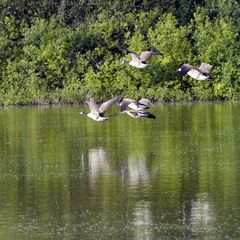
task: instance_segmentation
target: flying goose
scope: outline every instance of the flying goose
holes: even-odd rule
[[[210,79],[209,72],[212,70],[213,66],[209,64],[205,63],[201,63],[201,64],[199,68],[197,68],[189,64],[183,64],[178,70],[181,74],[181,75],[185,76],[186,74],[197,80],[208,80]]]
[[[155,119],[156,118],[155,115],[151,114],[150,112],[142,111],[142,109],[145,109],[149,107],[146,105],[150,103],[150,100],[144,98],[139,101],[134,100],[126,98],[125,99],[124,98],[120,104],[120,112],[122,113],[126,113],[130,116],[134,118],[139,118],[143,117]],[[130,107],[134,109],[135,110],[125,110],[129,107]],[[142,103],[139,102],[141,101]]]
[[[104,115],[107,110],[115,103],[120,101],[121,97],[122,96],[118,95],[107,101],[103,103],[102,103],[100,107],[98,107],[94,100],[92,96],[88,95],[87,95],[86,99],[86,103],[88,104],[90,111],[90,113],[80,112],[80,114],[85,114],[90,118],[96,121],[102,121],[110,119],[104,116]]]
[[[127,53],[129,53],[131,57],[131,60],[129,61],[122,60],[124,61],[121,63],[128,64],[137,68],[143,69],[144,68],[148,66],[147,61],[152,55],[162,55],[164,54],[160,51],[155,51],[151,50],[147,51],[143,51],[139,57],[135,52],[128,50],[127,49]]]
[[[148,99],[147,98],[143,98],[138,101],[132,99],[126,98],[125,98],[120,102],[121,110],[122,111],[123,111],[127,109],[127,107],[129,107],[134,110],[141,110],[149,108],[149,104],[152,102]]]

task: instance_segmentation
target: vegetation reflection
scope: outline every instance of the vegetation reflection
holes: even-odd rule
[[[0,150],[1,154],[0,169],[1,192],[0,201],[1,216],[0,220],[1,228],[0,237],[10,236],[25,239],[31,235],[31,239],[49,238],[61,235],[61,239],[80,237],[90,239],[126,239],[156,239],[159,235],[165,239],[177,238],[196,238],[200,237],[213,238],[239,237],[238,227],[239,219],[239,189],[238,185],[240,165],[239,158],[239,111],[240,105],[236,103],[203,104],[158,105],[152,110],[157,117],[155,121],[147,119],[136,120],[123,115],[112,117],[109,121],[98,123],[79,115],[79,108],[9,108],[0,110],[0,133],[1,139]]]

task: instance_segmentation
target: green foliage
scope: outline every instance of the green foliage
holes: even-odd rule
[[[179,26],[177,19],[173,15],[169,14],[163,16],[154,27],[149,29],[148,36],[149,42],[152,44],[153,48],[159,49],[164,52],[164,57],[162,58],[158,68],[160,70],[158,74],[159,80],[160,82],[169,81],[174,81],[179,78],[176,71],[183,62],[189,61],[191,54],[191,45],[187,38],[188,34],[188,28]]]
[[[230,23],[233,23],[236,28],[239,34],[239,27],[240,21],[239,17],[240,13],[239,2],[238,0],[228,0],[230,1],[224,0],[206,0],[206,6],[204,10],[205,10],[206,14],[208,14],[211,18],[212,19],[216,18],[221,18]]]
[[[195,19],[194,25],[195,27],[193,35],[194,44],[194,48],[196,56],[193,62],[200,64],[200,62],[207,62],[211,63],[214,67],[212,75],[213,75],[214,79],[213,87],[214,91],[214,96],[217,98],[231,99],[234,88],[237,92],[239,88],[239,67],[237,62],[238,57],[239,45],[237,38],[237,35],[230,23],[221,18],[214,21],[210,21],[210,19],[205,15],[203,11],[199,10],[195,15]]]
[[[111,4],[107,2],[83,1],[78,2],[70,1],[44,1],[40,4],[36,1],[24,2],[16,0],[0,2],[0,66],[0,104],[57,103],[75,103],[83,100],[86,93],[92,92],[98,101],[103,100],[120,92],[129,97],[140,98],[144,96],[156,100],[231,99],[238,99],[240,95],[239,22],[234,16],[238,15],[239,3],[235,0],[227,2],[222,0],[206,1],[178,1],[115,1]],[[195,66],[199,66],[201,62],[208,62],[214,66],[212,73],[213,80],[209,82],[199,82],[192,79],[188,76],[181,78],[177,71],[182,63],[189,63]],[[164,51],[164,56],[153,56],[149,61],[149,66],[144,70],[121,64],[121,60],[129,60],[130,56],[126,55],[126,48],[138,53],[147,49],[154,49]]]

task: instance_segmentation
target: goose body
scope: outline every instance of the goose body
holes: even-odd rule
[[[186,76],[184,75],[188,75],[197,80],[209,80],[210,78],[209,74],[213,67],[212,65],[205,63],[201,63],[200,67],[198,68],[195,67],[189,64],[184,64],[177,70],[179,71],[181,75]]]
[[[102,116],[99,114],[94,113],[90,112],[91,113],[87,113],[87,116],[92,119],[96,121],[102,121],[110,119],[109,118]]]
[[[129,60],[129,65],[130,65],[137,68],[142,69],[146,68],[148,65],[148,64],[140,62],[139,60],[135,61],[136,60],[133,61],[132,59],[130,62]]]
[[[154,51],[152,50],[148,51],[144,51],[139,55],[138,56],[135,52],[127,50],[127,53],[129,53],[131,57],[131,60],[127,62],[128,61],[123,61],[123,63],[128,64],[134,67],[142,69],[147,67],[148,66],[147,61],[152,55],[163,55],[163,53],[159,51]]]
[[[86,100],[87,105],[89,106],[90,112],[88,113],[80,112],[80,114],[85,114],[90,118],[96,121],[102,121],[110,119],[104,116],[104,115],[107,110],[114,104],[117,102],[119,102],[121,98],[121,96],[116,96],[109,100],[103,103],[102,103],[100,107],[98,107],[93,98],[93,97],[87,95]]]
[[[121,101],[120,105],[120,109],[121,113],[125,113],[129,115],[131,117],[136,118],[140,118],[142,117],[155,119],[156,118],[155,115],[154,115],[149,112],[143,111],[145,109],[149,108],[148,106],[150,102],[151,101],[145,98],[140,99],[142,100],[137,101],[132,99],[126,98],[125,98]],[[128,107],[132,108],[134,110],[127,110]]]

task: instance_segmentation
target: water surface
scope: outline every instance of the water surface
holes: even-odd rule
[[[105,239],[132,239],[136,240],[177,239],[240,239],[240,233],[240,114],[240,103],[205,103],[203,104],[172,104],[158,105],[150,111],[157,116],[157,120],[147,119],[133,119],[123,114],[104,122],[95,122],[85,116],[79,115],[80,107],[52,107],[4,108],[0,109],[0,239]],[[118,110],[114,108],[112,113]]]

